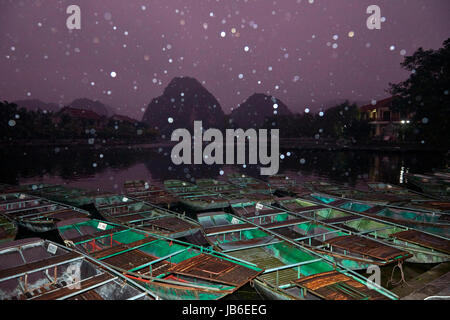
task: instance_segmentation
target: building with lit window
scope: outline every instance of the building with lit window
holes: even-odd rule
[[[373,139],[387,141],[396,141],[400,139],[400,130],[401,126],[410,124],[412,115],[405,114],[392,110],[392,105],[395,98],[391,97],[377,102],[373,104],[365,105],[360,108],[361,116],[362,120],[368,120],[371,127],[371,136]]]

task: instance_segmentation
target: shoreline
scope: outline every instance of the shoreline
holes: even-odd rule
[[[430,146],[412,143],[385,143],[376,141],[367,143],[353,143],[330,140],[300,139],[286,139],[280,138],[280,150],[306,150],[329,151],[368,151],[391,152],[424,152],[447,153],[449,150],[445,148],[438,148],[434,146]],[[179,142],[174,142],[166,140],[144,142],[130,141],[118,141],[114,143],[98,143],[90,144],[87,139],[67,139],[54,141],[42,140],[13,141],[8,143],[0,143],[0,148],[62,148],[71,147],[95,149],[112,148],[142,148],[146,149],[163,148],[170,148],[175,146]]]

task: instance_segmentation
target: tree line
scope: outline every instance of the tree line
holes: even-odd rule
[[[149,127],[145,124],[137,121],[133,123],[125,121],[118,121],[111,118],[104,117],[99,121],[88,119],[74,117],[64,114],[58,116],[58,113],[28,110],[24,108],[20,108],[15,104],[4,101],[0,103],[0,141],[5,142],[13,142],[19,140],[25,140],[44,139],[50,141],[54,141],[62,139],[95,139],[89,141],[94,141],[98,139],[107,143],[112,140],[141,141],[145,141],[154,140],[158,135],[157,131]]]

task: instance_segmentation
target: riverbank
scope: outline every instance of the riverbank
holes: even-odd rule
[[[395,142],[373,141],[361,143],[354,143],[346,141],[338,141],[330,139],[296,138],[282,138],[280,141],[280,150],[315,150],[338,151],[365,151],[398,152],[427,152],[448,153],[448,149],[431,145],[423,144],[399,142]],[[52,147],[56,148],[75,147],[84,147],[97,149],[114,147],[127,148],[141,148],[145,149],[162,148],[171,148],[178,143],[167,140],[141,141],[114,140],[98,139],[65,139],[49,141],[40,139],[32,140],[18,140],[7,142],[0,142],[0,148],[15,147],[39,147],[43,148]]]

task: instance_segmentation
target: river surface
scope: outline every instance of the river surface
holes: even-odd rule
[[[123,192],[123,183],[128,180],[162,181],[168,179],[177,179],[195,182],[196,178],[208,178],[225,179],[228,173],[238,172],[264,179],[257,165],[174,165],[171,160],[169,148],[143,148],[134,146],[130,147],[99,148],[73,147],[49,148],[3,148],[0,152],[0,183],[18,184],[29,183],[54,183],[100,191]],[[286,173],[293,176],[299,181],[322,180],[347,184],[351,186],[365,187],[365,182],[376,181],[403,184],[405,172],[423,173],[445,166],[447,160],[444,154],[428,152],[416,153],[383,152],[298,150],[294,151],[282,150],[281,152],[284,157],[280,162],[279,173]]]

